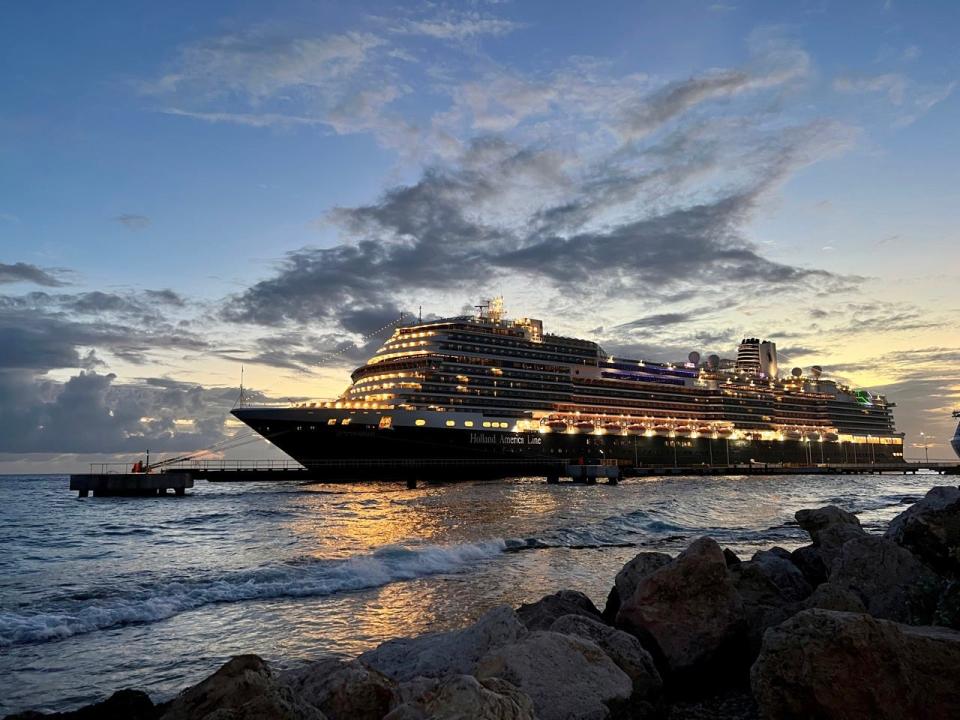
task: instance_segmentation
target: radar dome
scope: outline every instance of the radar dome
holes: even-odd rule
[[[819,378],[823,371],[822,367],[818,365],[811,366],[811,373],[814,377]]]
[[[718,369],[720,362],[720,357],[715,354],[711,354],[707,359],[707,364],[709,368],[714,369]]]
[[[800,378],[802,376],[803,372],[801,368],[799,367],[794,367],[791,372],[792,376],[796,378]]]
[[[689,362],[695,366],[699,365],[701,358],[700,354],[696,351],[689,352],[688,358]]]

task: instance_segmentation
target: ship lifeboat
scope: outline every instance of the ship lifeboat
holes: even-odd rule
[[[731,436],[734,432],[732,428],[725,427],[717,429],[717,434],[721,437],[727,437]]]
[[[820,440],[820,434],[816,432],[809,432],[805,434],[806,439],[812,441],[816,441]]]
[[[714,429],[709,426],[701,426],[697,428],[697,432],[703,435],[711,435],[714,433]]]
[[[608,422],[602,426],[605,431],[610,432],[617,433],[621,432],[623,428],[620,423],[614,422]]]
[[[546,425],[549,429],[555,431],[565,431],[567,427],[567,423],[561,420],[551,420],[546,423]]]
[[[593,431],[595,428],[593,421],[579,421],[575,423],[576,430],[585,431]]]
[[[783,433],[785,438],[792,440],[796,440],[801,439],[803,435],[800,431],[796,430],[788,430]]]
[[[839,440],[839,435],[836,433],[831,433],[829,432],[824,434],[824,439],[828,441],[833,442]]]
[[[627,425],[627,429],[628,433],[635,434],[640,434],[644,433],[647,429],[645,425],[638,423],[632,423]]]
[[[673,430],[672,426],[664,424],[658,424],[653,427],[653,430],[658,434],[664,435],[669,433]]]
[[[694,427],[690,425],[680,425],[675,428],[676,434],[689,434],[695,431]]]

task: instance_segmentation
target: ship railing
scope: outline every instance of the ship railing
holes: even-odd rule
[[[189,459],[166,465],[165,469],[174,470],[292,470],[303,469],[303,465],[295,460],[289,459]]]

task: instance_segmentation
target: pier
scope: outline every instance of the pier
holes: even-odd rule
[[[70,490],[78,491],[79,497],[87,497],[91,493],[96,497],[118,496],[123,497],[154,497],[167,495],[172,490],[174,496],[184,496],[186,489],[194,487],[194,480],[190,473],[182,471],[151,473],[103,472],[84,474],[75,474],[70,476]]]

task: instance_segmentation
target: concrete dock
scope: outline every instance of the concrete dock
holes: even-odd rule
[[[171,489],[175,496],[183,496],[187,488],[193,488],[194,480],[189,472],[179,471],[146,473],[95,473],[70,475],[70,490],[77,490],[80,497],[86,497],[92,492],[95,497],[115,496],[132,497],[153,497],[167,495]]]

